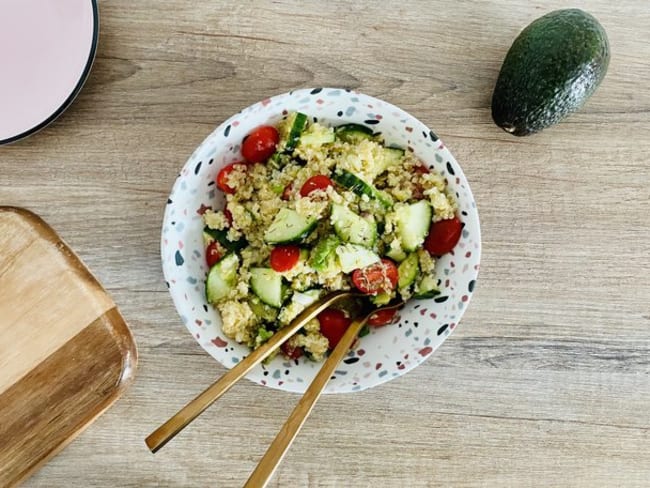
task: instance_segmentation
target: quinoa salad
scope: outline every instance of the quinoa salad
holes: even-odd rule
[[[452,250],[460,238],[462,224],[457,215],[457,205],[442,176],[419,160],[411,151],[386,145],[382,137],[363,125],[351,124],[329,127],[301,113],[288,113],[276,126],[260,126],[242,140],[242,160],[225,166],[217,175],[216,185],[227,197],[223,210],[205,210],[203,235],[209,269],[206,281],[206,297],[221,315],[223,334],[252,348],[260,346],[307,307],[331,291],[352,289],[367,295],[378,308],[397,298],[402,300],[430,298],[438,294],[439,281],[435,275],[436,258]],[[282,353],[293,360],[302,355],[319,362],[337,344],[354,316],[354,306],[343,301],[340,306],[324,310],[281,346]],[[392,323],[395,311],[380,312],[370,316],[368,326],[374,327]]]

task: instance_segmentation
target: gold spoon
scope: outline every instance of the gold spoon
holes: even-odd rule
[[[352,345],[361,329],[372,315],[381,310],[392,310],[401,307],[405,303],[400,302],[372,310],[366,313],[363,317],[352,322],[335,348],[321,367],[318,373],[280,430],[244,486],[244,488],[264,488],[267,484],[294,440],[333,373],[340,362]]]
[[[329,306],[341,299],[346,297],[361,296],[357,293],[349,291],[338,291],[328,295],[321,300],[309,306],[302,312],[287,326],[274,333],[268,341],[253,351],[235,366],[227,372],[218,380],[186,405],[173,416],[148,436],[144,441],[152,453],[156,452],[218,399],[255,366],[266,358],[283,343],[315,316]]]

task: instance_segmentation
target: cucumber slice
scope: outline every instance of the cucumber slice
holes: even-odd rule
[[[261,319],[266,322],[276,322],[278,314],[278,310],[262,302],[258,296],[253,295],[249,297],[248,302],[249,305],[254,314]]]
[[[363,268],[380,261],[380,257],[374,252],[360,245],[354,244],[342,244],[337,247],[335,252],[338,257],[341,269],[344,273],[349,273],[356,269]]]
[[[406,259],[407,255],[401,247],[397,246],[393,246],[391,245],[388,250],[385,254],[388,257],[397,262],[401,262]]]
[[[239,264],[239,259],[236,253],[229,253],[213,266],[208,273],[206,281],[206,298],[209,303],[214,303],[226,297],[235,286]]]
[[[393,204],[392,198],[385,192],[377,189],[372,185],[366,182],[357,176],[345,170],[341,170],[334,172],[333,177],[334,181],[344,187],[352,191],[359,196],[366,195],[371,198],[378,200],[385,208],[390,208]]]
[[[252,290],[259,298],[262,302],[272,307],[281,308],[285,295],[283,288],[282,276],[270,268],[263,268],[257,267],[250,269],[251,278],[250,279],[250,285]]]
[[[321,293],[321,289],[310,289],[303,292],[294,292],[292,297],[292,301],[304,307],[306,307],[316,302],[320,297]]]
[[[405,260],[401,262],[398,268],[398,285],[399,289],[405,289],[409,287],[414,283],[420,272],[418,256],[416,252],[409,254]]]
[[[345,242],[362,245],[372,249],[377,237],[377,226],[374,220],[365,219],[343,205],[332,203],[331,222],[338,236]]]
[[[231,251],[238,251],[242,249],[248,245],[247,240],[243,237],[236,241],[230,241],[227,237],[228,229],[212,229],[206,226],[205,226],[203,230],[204,234],[204,241],[209,236],[214,240],[218,241],[226,250]]]
[[[357,143],[363,140],[373,140],[373,131],[366,126],[349,122],[348,124],[344,124],[335,128],[336,137],[340,140],[350,143]]]
[[[430,275],[425,275],[421,280],[416,287],[413,297],[418,299],[422,299],[433,298],[441,293],[437,285],[437,280]]]
[[[315,228],[318,222],[316,218],[302,216],[295,211],[287,208],[283,208],[278,213],[264,235],[264,239],[267,243],[274,244],[296,243],[301,241],[307,237]]]
[[[378,306],[380,306],[388,304],[391,300],[392,296],[390,293],[382,292],[383,293],[379,293],[376,295],[371,297],[371,299],[372,303]]]
[[[313,147],[317,148],[325,144],[333,143],[335,139],[335,134],[331,129],[319,126],[313,125],[301,134],[299,140],[299,147]]]
[[[397,147],[384,147],[383,152],[385,161],[389,163],[387,167],[396,164],[400,163],[405,153],[404,149]]]
[[[397,225],[396,232],[401,242],[403,249],[407,251],[413,251],[422,245],[428,233],[432,217],[432,210],[430,205],[425,199],[412,204],[405,204],[395,209]]]
[[[307,126],[307,116],[301,112],[296,112],[289,115],[287,119],[282,121],[278,127],[280,132],[281,138],[280,150],[271,155],[266,163],[274,169],[280,170],[290,162],[292,161],[292,154]]]
[[[335,235],[330,235],[320,239],[310,253],[310,261],[309,263],[312,268],[317,271],[323,271],[328,268],[328,266],[335,255],[334,252],[341,242],[339,238]]]
[[[405,152],[403,149],[395,147],[384,147],[382,153],[383,151],[383,158],[381,166],[380,164],[380,169],[376,174],[381,174],[389,168],[401,164]]]
[[[301,135],[305,129],[307,124],[307,115],[296,111],[293,122],[289,131],[288,138],[284,150],[286,152],[290,152],[294,150],[298,143],[300,139]]]

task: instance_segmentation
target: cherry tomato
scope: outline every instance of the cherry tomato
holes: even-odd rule
[[[308,196],[312,192],[318,190],[324,190],[329,186],[333,186],[332,180],[328,177],[324,175],[315,175],[307,180],[303,185],[300,190],[300,196],[304,197]]]
[[[228,208],[224,208],[223,212],[225,217],[227,221],[229,226],[232,226],[233,218],[232,214],[229,210]]]
[[[280,347],[281,351],[290,359],[296,359],[300,358],[303,354],[303,348],[299,347],[290,346],[289,341],[283,343]]]
[[[246,160],[252,163],[261,163],[266,161],[274,153],[279,141],[279,133],[273,126],[262,126],[250,133],[242,142],[241,153]]]
[[[383,292],[387,292],[392,290],[396,287],[398,279],[398,272],[397,267],[394,262],[388,259],[381,259],[381,262],[376,263],[364,268],[354,270],[352,274],[352,279],[353,283],[362,293],[374,295]]]
[[[444,220],[432,223],[427,237],[424,243],[424,247],[432,256],[439,256],[451,251],[459,241],[462,230],[462,223],[456,216],[451,219]]]
[[[217,246],[217,242],[213,241],[207,246],[206,251],[206,260],[208,267],[212,267],[221,259],[221,255]]]
[[[235,168],[236,166],[243,165],[247,164],[244,162],[236,162],[228,165],[222,168],[219,172],[216,179],[216,183],[218,188],[225,193],[232,194],[236,193],[234,189],[228,185],[228,178],[230,174]]]
[[[286,185],[282,193],[282,197],[281,195],[282,200],[290,200],[292,188],[292,184],[291,183],[287,185]]]
[[[385,325],[392,323],[398,310],[379,310],[371,315],[367,322],[369,326],[377,327]]]
[[[351,322],[350,318],[346,316],[342,310],[328,308],[322,312],[317,317],[320,324],[320,331],[328,340],[330,349],[333,349],[341,339]]]
[[[271,252],[270,257],[270,264],[272,269],[278,272],[282,272],[290,270],[298,263],[300,256],[300,248],[295,245],[283,245],[275,247]]]

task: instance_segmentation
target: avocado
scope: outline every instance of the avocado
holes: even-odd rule
[[[522,31],[509,49],[501,68],[492,97],[492,117],[495,123],[504,130],[516,136],[523,136],[535,133],[558,122],[571,113],[581,108],[599,85],[604,77],[609,63],[610,53],[608,38],[603,28],[593,16],[579,9],[564,9],[551,12],[535,20]]]

